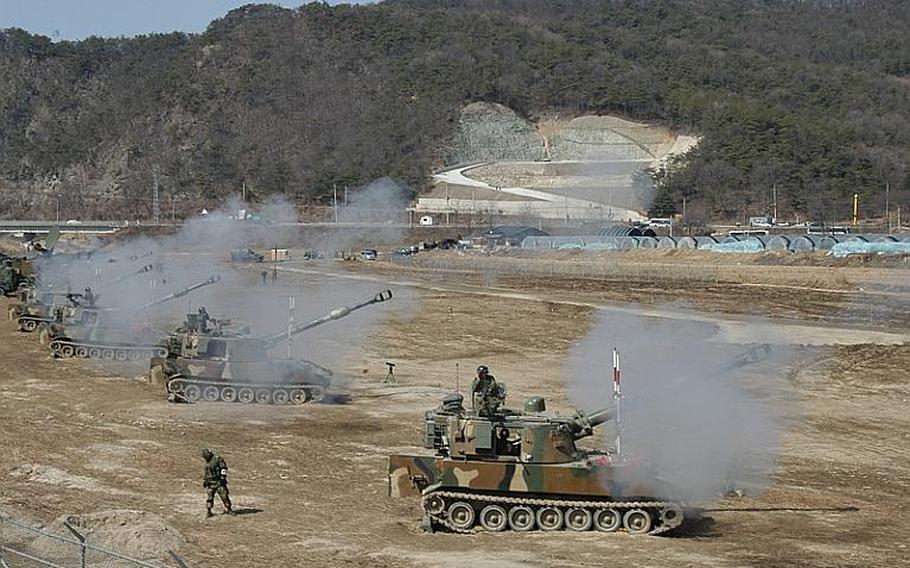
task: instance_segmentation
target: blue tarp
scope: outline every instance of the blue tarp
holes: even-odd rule
[[[734,241],[712,244],[706,244],[700,248],[707,250],[714,252],[729,253],[750,253],[765,252],[765,245],[759,240],[754,238],[750,238],[742,241]]]
[[[910,255],[910,242],[874,242],[853,241],[849,242],[836,243],[831,249],[830,254],[836,257],[842,257],[854,254],[887,254]]]

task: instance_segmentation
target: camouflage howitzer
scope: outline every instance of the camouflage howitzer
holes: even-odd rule
[[[435,455],[394,455],[389,457],[389,491],[391,496],[421,496],[426,528],[458,532],[516,530],[624,531],[634,534],[658,534],[678,527],[684,519],[683,505],[670,497],[678,492],[652,468],[626,459],[616,451],[587,450],[575,446],[578,440],[592,435],[596,427],[615,418],[615,410],[611,408],[569,416],[547,415],[543,398],[535,397],[528,400],[523,412],[499,408],[490,416],[464,409],[462,394],[449,395],[438,408],[426,413],[424,447],[435,450]]]
[[[34,287],[22,287],[19,292],[18,305],[10,309],[10,318],[16,319],[19,330],[25,332],[33,332],[41,326],[53,324],[57,319],[64,320],[68,317],[63,307],[68,306],[75,309],[79,307],[79,300],[84,299],[84,295],[41,292]],[[153,265],[148,264],[135,271],[122,275],[103,286],[102,290],[121,283],[133,277],[150,272],[154,269]],[[59,302],[57,298],[64,298],[68,301]],[[55,318],[55,313],[60,315]]]
[[[192,402],[230,402],[283,405],[325,400],[334,372],[308,360],[270,357],[269,351],[292,336],[346,316],[356,310],[391,299],[392,293],[386,290],[367,300],[349,307],[339,307],[322,317],[270,336],[258,337],[230,329],[226,321],[209,318],[203,307],[198,314],[189,314],[185,324],[169,338],[167,343],[169,355],[165,358],[153,358],[150,369],[150,383],[165,384],[170,400]]]
[[[104,327],[104,320],[119,310],[92,306],[71,305],[60,308],[55,315],[55,321],[47,327],[50,350],[55,357],[77,357],[123,361],[136,361],[150,357],[167,357],[167,347],[160,344],[160,334],[151,329],[148,325],[139,325],[132,329],[121,326]],[[201,288],[218,283],[221,279],[219,275],[214,275],[205,280],[152,301],[134,310],[124,311],[125,315],[136,314],[153,307],[185,296]]]
[[[15,295],[21,286],[33,286],[35,282],[31,260],[25,257],[11,257],[0,253],[0,293],[5,296]]]

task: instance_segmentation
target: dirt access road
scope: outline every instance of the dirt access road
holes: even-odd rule
[[[166,402],[161,389],[136,380],[139,370],[116,372],[78,361],[53,361],[32,336],[16,334],[10,321],[0,322],[0,448],[0,510],[45,523],[64,514],[133,509],[162,515],[188,539],[179,552],[194,568],[332,566],[599,566],[616,563],[638,566],[905,566],[910,498],[910,420],[908,416],[910,347],[870,345],[799,349],[793,362],[773,377],[791,398],[780,405],[787,426],[770,487],[755,497],[721,499],[708,504],[711,520],[671,537],[631,537],[621,534],[481,534],[470,536],[421,533],[417,500],[386,498],[386,454],[417,449],[422,439],[422,413],[452,389],[457,362],[462,385],[478,362],[488,363],[516,397],[544,393],[556,410],[570,407],[562,377],[565,357],[593,324],[593,308],[498,296],[468,295],[442,290],[417,289],[415,301],[387,318],[366,343],[351,349],[344,368],[355,401],[347,406],[311,405],[295,408],[253,407],[220,404],[176,405]],[[205,520],[199,449],[210,445],[230,462],[235,503],[248,514]],[[385,360],[398,361],[396,387],[380,387]],[[285,286],[304,281],[340,285],[319,275],[284,273]],[[739,379],[767,383],[764,367]]]

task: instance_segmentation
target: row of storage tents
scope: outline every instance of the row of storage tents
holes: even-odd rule
[[[862,243],[902,243],[908,246],[884,247],[884,251],[894,248],[894,252],[900,252],[906,248],[910,253],[910,235],[897,236],[865,234],[866,235],[790,235],[700,236],[696,237],[690,236],[673,237],[665,236],[612,236],[608,235],[586,236],[528,236],[521,241],[521,247],[527,249],[546,249],[569,250],[573,249],[596,250],[622,250],[664,248],[675,249],[692,249],[711,250],[717,252],[750,252],[783,251],[797,252],[830,251],[840,243],[856,243],[850,249],[859,252],[869,248],[869,252],[880,252],[881,247],[865,247]]]

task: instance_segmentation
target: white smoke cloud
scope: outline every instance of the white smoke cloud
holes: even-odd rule
[[[756,369],[781,371],[781,364],[772,362],[718,376],[711,376],[711,369],[743,351],[746,347],[710,343],[708,338],[716,334],[713,325],[689,321],[650,318],[626,314],[608,312],[602,315],[586,338],[570,351],[566,366],[567,384],[572,401],[587,411],[612,405],[612,348],[617,348],[621,354],[624,403],[622,410],[623,453],[626,457],[639,458],[658,467],[664,478],[679,488],[679,494],[670,497],[693,500],[704,500],[733,488],[757,490],[767,484],[779,446],[781,427],[778,411],[769,400],[783,384],[774,377],[783,373],[763,374],[759,385],[741,380],[746,376],[755,377]],[[613,428],[612,424],[603,428],[607,433]]]

